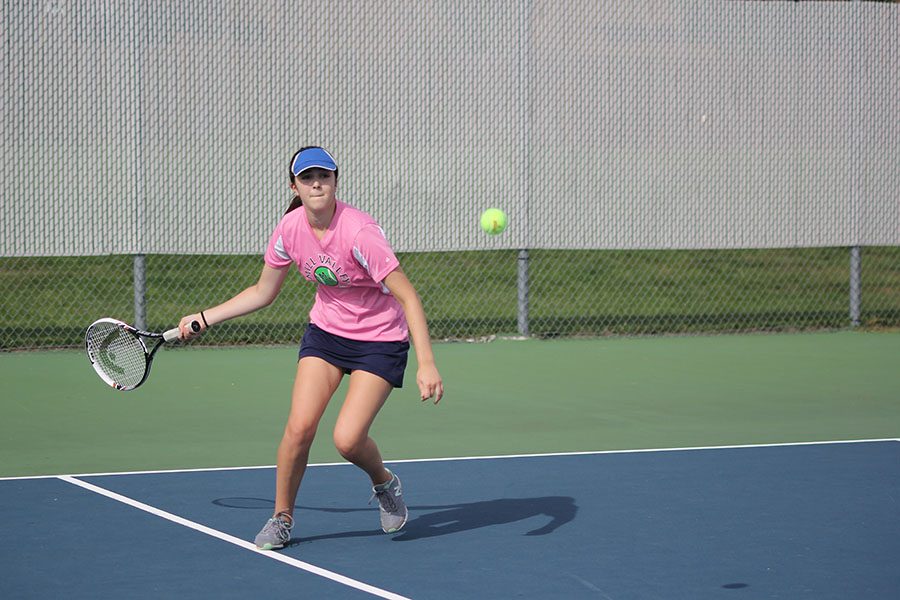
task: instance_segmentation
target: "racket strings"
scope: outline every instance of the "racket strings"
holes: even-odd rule
[[[145,347],[139,338],[117,325],[110,323],[99,323],[92,327],[86,336],[87,348],[95,366],[110,382],[123,387],[132,387],[140,383],[144,376],[147,365]]]

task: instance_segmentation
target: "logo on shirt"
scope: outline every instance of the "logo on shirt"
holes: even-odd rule
[[[337,264],[333,258],[325,254],[319,254],[313,257],[309,257],[304,263],[304,274],[307,280],[314,281],[322,285],[333,287],[350,287],[350,276],[344,272],[343,268]]]
[[[337,286],[338,282],[337,278],[333,272],[328,267],[320,266],[314,270],[314,277],[318,283],[328,286]]]

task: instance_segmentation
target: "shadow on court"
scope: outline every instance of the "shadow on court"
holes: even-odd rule
[[[430,538],[499,525],[503,525],[542,516],[549,520],[545,524],[524,534],[528,536],[547,535],[574,519],[578,510],[574,498],[561,496],[502,499],[447,505],[425,505],[409,506],[411,517],[404,529],[391,540],[399,542]],[[213,504],[228,508],[273,510],[274,501],[257,498],[234,497],[213,500]],[[385,535],[381,530],[349,531],[301,538],[303,543],[317,540],[380,536]],[[297,506],[297,510],[334,513],[370,512],[375,508],[342,508]],[[417,516],[412,515],[422,511],[431,511]]]

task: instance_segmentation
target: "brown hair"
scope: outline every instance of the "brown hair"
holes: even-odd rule
[[[322,148],[319,146],[306,146],[299,149],[291,158],[289,165],[289,180],[292,185],[296,179],[292,169],[297,156],[304,151],[315,148]],[[292,199],[287,209],[284,214],[287,214],[296,209],[302,206],[302,199],[298,196],[295,195]],[[334,172],[336,181],[338,176],[338,171],[336,168]]]

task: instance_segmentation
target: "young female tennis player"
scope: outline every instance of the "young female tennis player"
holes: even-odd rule
[[[417,382],[423,402],[431,397],[436,404],[443,395],[442,380],[435,363],[424,311],[417,293],[403,271],[381,228],[371,216],[335,198],[338,169],[333,157],[321,147],[305,147],[293,156],[290,166],[290,187],[295,197],[268,241],[263,270],[257,283],[222,304],[182,318],[179,326],[184,339],[196,336],[189,323],[199,321],[203,328],[263,308],[275,299],[292,264],[296,264],[304,278],[318,284],[306,331],[302,338],[289,416],[277,454],[275,513],[255,538],[259,549],[281,549],[290,538],[295,501],[319,421],[344,374],[349,373],[349,386],[332,435],[339,454],[368,473],[380,505],[381,528],[389,534],[404,527],[408,515],[399,478],[385,467],[377,445],[369,436],[370,426],[394,387],[401,387],[411,336],[418,363]]]

